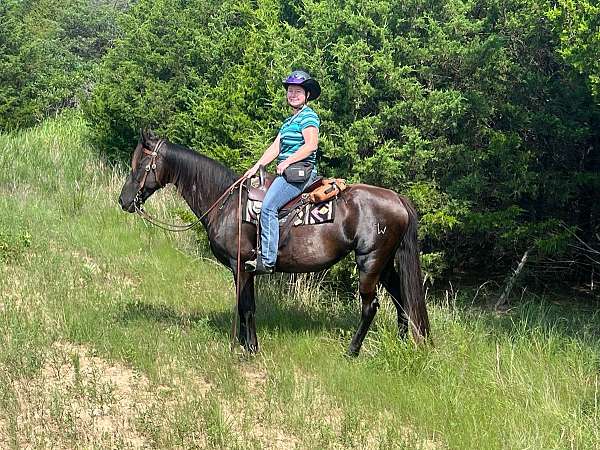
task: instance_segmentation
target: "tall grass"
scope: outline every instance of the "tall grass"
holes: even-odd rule
[[[429,297],[434,346],[419,349],[398,340],[393,307],[385,298],[359,359],[348,359],[343,355],[358,322],[359,304],[328,290],[321,275],[263,278],[258,282],[257,320],[261,351],[256,358],[227,350],[234,290],[230,274],[198,248],[195,234],[171,235],[119,210],[116,200],[125,171],[106,165],[87,141],[85,124],[77,115],[47,122],[35,130],[0,136],[0,374],[0,448],[40,447],[271,448],[497,448],[600,449],[600,348],[599,313],[531,296],[510,313],[501,315],[470,306],[472,295]],[[148,205],[160,216],[175,216],[186,206],[170,191],[153,196]]]

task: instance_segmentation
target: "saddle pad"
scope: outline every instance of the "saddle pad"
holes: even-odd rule
[[[306,204],[301,206],[294,218],[293,226],[310,225],[332,222],[335,216],[335,206],[333,199],[322,203],[316,204]],[[248,200],[246,206],[243,210],[243,221],[255,224],[258,224],[258,219],[262,205],[262,201],[252,200]],[[280,225],[285,223],[289,215],[279,218]]]

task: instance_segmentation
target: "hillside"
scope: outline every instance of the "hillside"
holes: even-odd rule
[[[0,448],[371,448],[473,449],[478,448],[600,448],[600,313],[571,305],[566,309],[550,298],[525,297],[518,308],[500,316],[480,307],[483,293],[451,292],[429,299],[435,346],[417,351],[410,342],[398,342],[391,303],[385,298],[359,359],[348,359],[343,355],[359,318],[359,304],[330,292],[319,276],[263,279],[259,284],[257,321],[261,352],[254,358],[228,348],[234,290],[230,274],[204,253],[194,234],[171,235],[121,211],[116,202],[125,171],[105,164],[91,145],[84,120],[75,115],[52,120],[28,131],[0,135],[0,383]],[[170,191],[153,197],[148,207],[163,218],[184,206]]]

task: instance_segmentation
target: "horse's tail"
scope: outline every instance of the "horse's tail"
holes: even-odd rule
[[[408,213],[408,226],[402,241],[396,252],[395,256],[399,272],[401,292],[404,298],[403,306],[407,308],[408,319],[412,330],[413,336],[416,342],[420,343],[428,337],[430,329],[429,320],[425,302],[425,297],[423,287],[423,281],[419,257],[419,251],[417,231],[418,225],[418,215],[413,205],[408,199],[401,197],[400,198]]]

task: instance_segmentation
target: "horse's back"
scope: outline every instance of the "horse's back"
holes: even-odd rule
[[[304,272],[322,270],[332,265],[353,250],[360,254],[375,252],[390,253],[391,249],[395,249],[403,236],[408,224],[408,212],[399,195],[389,189],[363,184],[355,184],[349,186],[336,200],[335,218],[333,222],[308,226],[294,227],[287,242],[281,247],[277,265],[279,271]]]
[[[346,204],[359,215],[362,222],[376,220],[385,222],[390,225],[394,223],[404,226],[408,221],[409,212],[406,203],[410,203],[409,201],[390,189],[380,187],[366,184],[353,184],[343,193]]]

